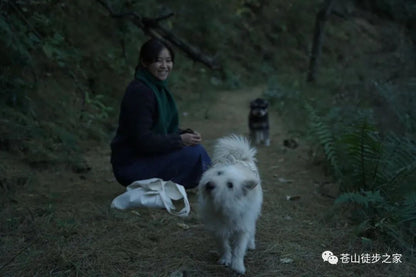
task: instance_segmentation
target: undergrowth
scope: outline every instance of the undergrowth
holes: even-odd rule
[[[113,113],[114,109],[110,103],[111,96],[97,91],[95,76],[91,71],[101,60],[101,55],[88,57],[86,52],[77,45],[78,38],[71,34],[71,28],[78,28],[71,15],[78,12],[76,3],[70,6],[51,0],[46,1],[0,1],[0,29],[4,35],[0,36],[1,46],[0,105],[1,109],[0,140],[0,149],[11,153],[30,164],[35,165],[68,164],[77,171],[88,168],[83,160],[84,143],[89,140],[107,140],[106,122]],[[106,88],[110,91],[111,85]]]
[[[350,207],[350,215],[352,220],[358,227],[358,233],[361,237],[371,240],[386,236],[386,240],[391,239],[401,248],[413,252],[416,244],[414,235],[416,231],[416,189],[414,185],[416,178],[416,144],[411,138],[404,135],[392,133],[383,133],[377,128],[376,123],[369,118],[358,118],[351,125],[339,126],[339,122],[335,133],[323,116],[318,116],[314,108],[309,105],[307,107],[311,124],[311,130],[322,147],[325,156],[336,180],[340,186],[340,196],[335,200],[335,205],[342,205]]]

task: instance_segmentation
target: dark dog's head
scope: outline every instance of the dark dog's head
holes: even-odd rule
[[[267,115],[268,111],[267,112],[268,106],[268,101],[264,99],[260,98],[258,98],[250,102],[250,112],[253,116],[258,117],[262,117],[266,115]]]

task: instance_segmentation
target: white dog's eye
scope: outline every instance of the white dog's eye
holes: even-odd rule
[[[233,183],[231,182],[227,182],[228,189],[229,187],[230,189],[233,188]]]

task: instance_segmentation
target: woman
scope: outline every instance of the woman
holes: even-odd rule
[[[115,177],[120,184],[126,186],[135,181],[152,178],[160,178],[164,180],[169,180],[182,185],[186,188],[193,188],[197,185],[202,174],[209,165],[211,161],[205,150],[201,145],[201,135],[189,129],[181,132],[178,127],[179,122],[177,108],[174,100],[166,85],[166,81],[172,69],[174,62],[174,53],[169,46],[156,39],[152,39],[144,43],[140,51],[139,63],[136,69],[135,77],[127,88],[120,107],[119,124],[116,134],[111,144],[111,161]]]

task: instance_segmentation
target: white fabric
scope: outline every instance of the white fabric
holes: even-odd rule
[[[149,179],[136,181],[126,187],[126,192],[114,198],[110,207],[122,210],[141,207],[158,208],[164,208],[171,214],[178,216],[188,216],[190,211],[190,206],[185,189],[182,185],[177,184],[171,181],[164,181],[158,178],[153,178]],[[183,199],[184,204],[184,208],[177,212],[175,206],[172,201],[173,200],[177,201]]]

